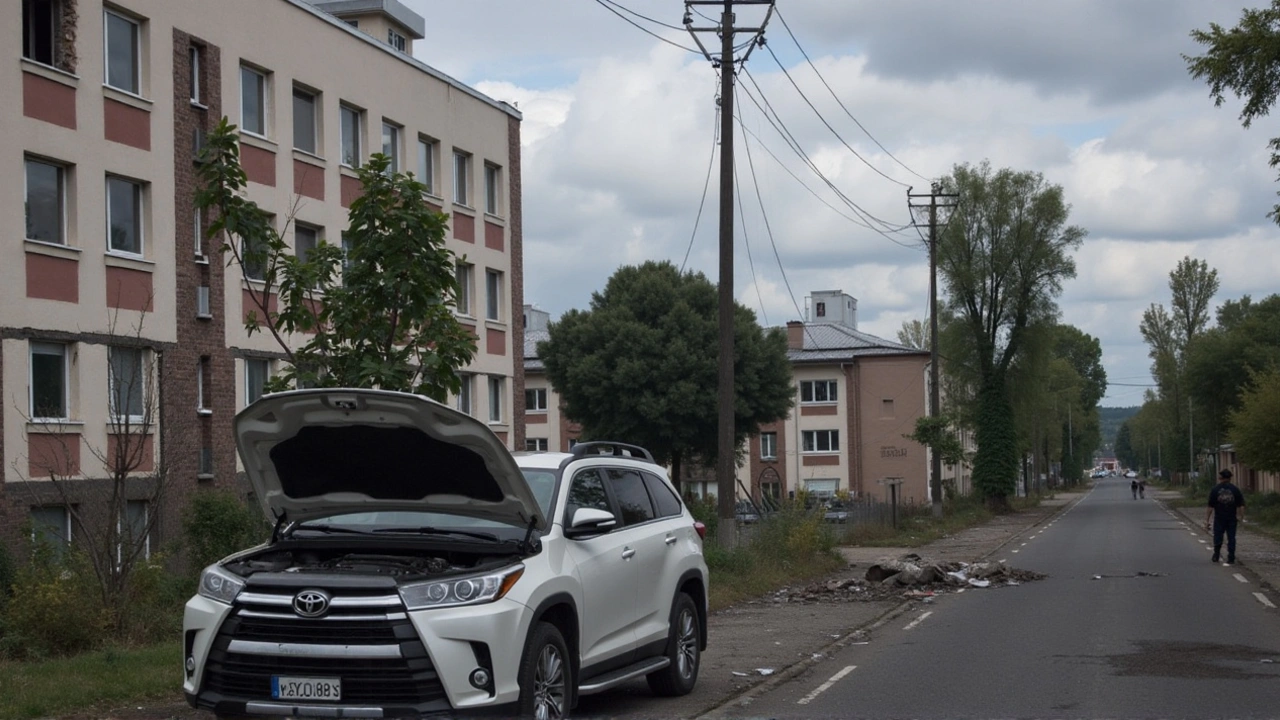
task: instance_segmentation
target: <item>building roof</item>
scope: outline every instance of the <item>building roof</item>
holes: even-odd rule
[[[545,366],[543,362],[537,355],[537,346],[539,342],[545,341],[550,339],[549,331],[544,330],[526,330],[524,337],[524,367],[526,371],[545,371]]]
[[[380,13],[392,19],[413,35],[415,39],[423,39],[425,35],[425,20],[397,0],[309,0],[316,6],[325,11],[338,17],[361,14]]]
[[[878,337],[841,324],[829,323],[805,323],[803,327],[803,349],[790,349],[787,354],[791,362],[797,364],[826,363],[848,361],[858,357],[928,355],[927,351]]]

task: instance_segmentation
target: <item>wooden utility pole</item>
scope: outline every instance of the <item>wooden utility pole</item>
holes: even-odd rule
[[[721,121],[718,310],[718,413],[717,480],[718,514],[724,531],[718,534],[722,545],[735,545],[736,472],[734,312],[734,173],[733,106],[735,70],[738,63],[744,63],[759,42],[773,10],[774,0],[686,0],[684,24],[704,54],[720,72],[720,115]],[[745,28],[735,27],[734,4],[741,5],[768,5],[768,13],[759,27]],[[692,8],[699,5],[722,5],[721,21],[718,27],[697,27],[693,25]],[[721,41],[719,55],[713,56],[704,46],[699,36],[703,32],[718,32]],[[747,32],[756,34],[739,61],[733,54],[736,34]]]
[[[938,209],[949,211],[955,207],[958,193],[942,193],[940,182],[933,182],[929,194],[912,194],[908,187],[908,205],[914,211],[928,209],[930,275],[929,296],[930,342],[930,417],[936,420],[940,415],[940,384],[938,336],[937,275]],[[942,517],[941,457],[936,448],[931,448],[930,490],[933,517]],[[929,198],[929,204],[912,204],[912,198]],[[939,197],[953,202],[938,203]]]

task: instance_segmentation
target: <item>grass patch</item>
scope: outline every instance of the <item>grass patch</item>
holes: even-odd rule
[[[24,720],[93,707],[104,708],[146,698],[172,698],[180,692],[182,655],[181,642],[175,641],[131,649],[109,648],[66,658],[24,662],[0,660],[0,720]]]
[[[710,574],[710,608],[714,611],[793,583],[827,575],[841,568],[845,564],[835,549],[836,535],[820,514],[788,508],[753,527],[748,539],[733,550],[722,549],[713,535],[708,535],[704,550]]]
[[[933,518],[931,505],[899,507],[898,525],[895,529],[891,524],[873,523],[861,523],[845,526],[841,538],[843,545],[870,547],[919,547],[958,532],[990,521],[996,515],[978,498],[971,495],[948,500],[943,504],[943,517]],[[1015,511],[1037,506],[1052,495],[1033,495],[1029,497],[1008,498],[1011,508]]]

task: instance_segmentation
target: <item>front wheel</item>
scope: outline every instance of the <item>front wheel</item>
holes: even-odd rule
[[[660,696],[679,696],[688,694],[695,686],[700,664],[700,622],[695,603],[689,595],[680,592],[673,605],[666,654],[671,663],[667,667],[646,676],[651,691]]]
[[[572,685],[572,671],[567,647],[559,630],[553,624],[542,622],[536,626],[527,641],[519,670],[518,681],[521,689],[518,703],[519,717],[540,720],[557,720],[568,716]]]

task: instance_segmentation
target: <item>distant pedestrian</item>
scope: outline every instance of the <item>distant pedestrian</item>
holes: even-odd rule
[[[1211,489],[1208,499],[1205,527],[1208,531],[1212,521],[1213,544],[1212,562],[1220,561],[1220,554],[1224,533],[1227,539],[1227,564],[1234,564],[1235,558],[1237,522],[1243,521],[1245,513],[1245,499],[1239,488],[1231,482],[1232,472],[1226,468],[1219,472],[1220,482]]]
[[[1134,499],[1138,499],[1138,484],[1137,480],[1131,480],[1131,492]]]
[[[1138,491],[1140,499],[1145,497],[1145,480],[1138,480]]]

